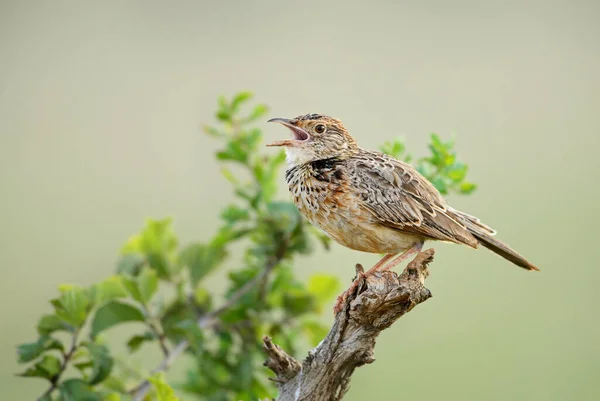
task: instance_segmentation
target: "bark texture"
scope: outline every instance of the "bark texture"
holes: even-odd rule
[[[364,277],[362,266],[357,265],[357,279],[359,284],[355,292],[346,299],[340,312],[336,315],[334,323],[328,335],[301,363],[289,355],[268,337],[263,338],[264,348],[268,358],[265,365],[275,373],[279,394],[277,401],[340,401],[348,389],[351,376],[356,368],[375,361],[373,354],[377,336],[403,315],[432,296],[430,291],[424,287],[424,280],[429,274],[427,266],[433,260],[434,250],[429,249],[418,254],[400,275],[391,271],[380,272],[368,277]]]

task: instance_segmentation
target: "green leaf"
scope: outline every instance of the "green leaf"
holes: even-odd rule
[[[225,258],[227,254],[226,250],[221,246],[213,246],[198,243],[190,245],[183,250],[180,255],[180,263],[188,267],[193,287],[218,266]]]
[[[444,154],[445,153],[447,149],[447,145],[443,143],[443,142],[439,136],[435,133],[431,133],[430,136],[431,142],[431,146],[433,149],[434,153]]]
[[[63,284],[58,288],[62,293],[61,297],[50,302],[56,307],[56,313],[60,318],[76,327],[82,326],[86,319],[91,305],[87,291],[78,286],[72,285],[67,285]]]
[[[219,108],[218,109],[218,110],[229,109],[229,104],[225,96],[221,95],[217,98]]]
[[[89,351],[90,359],[92,363],[92,372],[88,381],[91,386],[99,383],[109,376],[113,366],[113,358],[110,356],[108,348],[104,345],[94,343],[90,343],[86,345]]]
[[[461,183],[459,189],[460,193],[465,194],[471,194],[477,187],[477,185],[471,182],[466,182],[466,181]]]
[[[102,388],[120,393],[123,401],[132,399],[129,396],[122,393],[127,393],[127,386],[124,382],[136,376],[122,375],[116,376],[114,373],[104,380],[102,384]]]
[[[251,353],[247,353],[244,357],[239,359],[237,366],[235,366],[231,373],[232,373],[232,383],[236,383],[235,384],[236,389],[243,391],[247,389],[251,386],[253,374],[253,358]]]
[[[238,207],[234,205],[230,205],[224,209],[221,213],[221,218],[227,222],[227,223],[232,224],[241,221],[245,221],[249,220],[250,215],[248,210]]]
[[[326,274],[315,274],[309,278],[308,291],[315,297],[320,308],[322,308],[324,304],[334,297],[337,293],[340,287],[339,279],[335,276]]]
[[[70,379],[63,382],[58,386],[59,396],[59,401],[102,401],[102,397],[98,394],[94,392],[88,384],[84,381],[80,379]]]
[[[229,182],[235,186],[241,185],[240,184],[240,183],[237,176],[229,169],[222,166],[221,171],[221,172],[224,178]]]
[[[134,299],[145,305],[150,301],[152,297],[158,289],[158,276],[155,270],[147,266],[141,270],[137,277],[122,276],[122,283],[129,295]]]
[[[265,115],[268,111],[269,110],[268,106],[267,106],[263,104],[257,104],[253,109],[249,116],[247,117],[245,121],[250,122],[254,121]]]
[[[92,361],[89,360],[84,362],[74,363],[73,366],[79,370],[85,380],[89,379],[88,378],[88,374],[87,376],[86,371],[87,369],[91,369],[93,364]]]
[[[202,331],[198,326],[196,322],[190,319],[185,319],[175,324],[175,328],[181,331],[189,343],[192,348],[200,352],[204,343],[204,335]]]
[[[143,302],[142,299],[143,299],[142,295],[140,291],[139,284],[135,277],[123,276],[122,279],[122,283],[128,294],[135,300],[139,302]]]
[[[40,356],[40,355],[46,351],[53,350],[65,351],[61,342],[51,337],[47,336],[42,336],[35,342],[22,344],[17,346],[18,362],[21,363],[25,363],[33,360]]]
[[[431,182],[441,194],[447,194],[448,192],[448,188],[446,183],[442,177],[434,177],[431,181]]]
[[[61,369],[61,362],[57,356],[51,355],[44,355],[42,359],[36,366],[38,366],[48,374],[47,378],[51,378],[57,375]]]
[[[122,401],[121,395],[118,393],[114,392],[109,394],[104,397],[104,401]]]
[[[257,152],[256,150],[262,139],[262,132],[258,129],[254,128],[249,130],[245,135],[241,136],[240,141],[243,147],[249,155]]]
[[[166,336],[171,340],[176,342],[182,340],[182,329],[178,326],[182,321],[189,320],[194,320],[196,317],[188,302],[177,301],[171,304],[164,312],[161,318],[161,325]]]
[[[419,160],[419,162],[416,167],[417,171],[424,176],[430,181],[432,181],[436,171],[435,172],[435,167],[426,160],[421,159],[423,160]]]
[[[288,312],[293,316],[297,316],[305,313],[312,312],[316,311],[315,298],[308,293],[297,291],[290,291],[292,292],[285,293],[282,300],[284,309]]]
[[[262,139],[262,132],[258,129],[254,128],[249,130],[246,135],[242,136],[242,147],[246,147],[246,152],[250,154],[256,153],[256,150]]]
[[[179,401],[179,398],[176,397],[174,391],[165,381],[164,374],[158,373],[148,378],[148,380],[153,386],[155,390],[158,401]]]
[[[150,267],[155,270],[162,279],[169,280],[172,274],[171,270],[171,257],[167,257],[167,254],[159,253],[147,253],[147,260]]]
[[[234,96],[233,100],[232,100],[230,108],[233,113],[236,113],[238,110],[240,105],[245,102],[252,98],[253,94],[251,92],[245,91],[244,92],[240,92]]]
[[[25,377],[37,377],[44,378],[48,380],[52,380],[61,370],[61,361],[56,357],[52,355],[45,355],[42,359],[33,366],[28,368],[25,372],[18,374],[18,376]]]
[[[278,177],[277,173],[279,168],[284,162],[286,157],[285,152],[281,151],[275,155],[267,159],[266,163],[257,163],[257,166],[265,164],[261,177],[256,177],[261,189],[262,202],[267,203],[271,203],[277,191]]]
[[[269,213],[271,222],[273,223],[285,233],[290,233],[297,227],[301,220],[297,207],[292,202],[272,202],[267,205],[267,210]]]
[[[139,349],[144,342],[147,342],[155,340],[156,338],[155,334],[149,331],[148,331],[141,335],[135,335],[128,340],[127,345],[128,348],[130,353],[133,353]]]
[[[115,299],[126,297],[127,293],[124,288],[121,276],[114,275],[104,280],[99,283],[93,285],[90,289],[90,298],[95,305],[100,305],[105,302]]]
[[[221,138],[225,136],[226,135],[216,128],[208,125],[205,125],[202,127],[204,132],[209,135],[216,138]]]
[[[144,315],[139,309],[131,305],[117,301],[111,301],[98,309],[92,321],[91,328],[91,336],[95,337],[101,332],[118,324],[135,321],[139,321],[143,322],[145,320]]]
[[[195,306],[203,310],[207,311],[211,308],[212,304],[212,297],[210,293],[205,287],[197,286],[194,290],[193,294],[194,298]]]
[[[216,115],[217,119],[224,122],[229,122],[231,119],[231,113],[227,110],[221,110],[216,113]]]
[[[244,164],[248,161],[248,153],[247,149],[243,148],[241,143],[239,141],[233,142],[227,142],[225,150],[217,151],[217,159],[224,161],[235,161]]]
[[[15,376],[29,378],[33,378],[37,377],[42,378],[49,380],[51,380],[51,376],[50,376],[36,364],[36,365],[27,368],[24,372],[18,373]]]
[[[285,295],[291,292],[300,292],[302,293],[307,291],[303,283],[294,278],[293,270],[289,264],[282,264],[275,270],[273,279],[270,286],[267,296],[268,303],[276,307],[282,307],[284,303],[284,299]]]
[[[112,392],[103,394],[103,401],[132,401],[133,399],[130,394],[125,394],[128,392],[125,390],[119,390]]]
[[[468,168],[466,164],[460,163],[456,163],[448,168],[446,172],[447,177],[452,181],[456,183],[457,183],[463,180],[466,176]]]
[[[156,292],[158,288],[158,277],[156,271],[149,268],[144,268],[141,273],[137,278],[139,291],[141,296],[141,300],[144,304],[148,302]]]
[[[39,321],[37,327],[38,333],[43,336],[44,335],[48,335],[52,333],[57,331],[61,331],[74,332],[74,327],[68,324],[56,315],[44,315]]]
[[[88,349],[82,346],[82,347],[77,348],[70,358],[71,361],[80,361],[84,359],[89,359],[89,353]]]
[[[138,253],[128,253],[123,255],[117,266],[117,273],[126,275],[135,276],[139,274],[139,272],[145,263],[145,259],[144,256]]]
[[[397,138],[396,140],[390,141],[385,142],[382,146],[379,147],[380,151],[393,157],[397,159],[401,159],[405,152],[405,146],[402,138]]]
[[[267,178],[271,181],[275,182],[276,175],[279,167],[285,162],[286,158],[286,153],[283,151],[281,151],[276,154],[268,159],[267,166],[268,175]],[[263,185],[267,184],[264,180],[262,183]]]
[[[151,267],[155,269],[160,277],[166,279],[170,278],[170,267],[178,242],[177,238],[172,228],[172,218],[167,218],[160,220],[147,220],[144,228],[141,233],[131,236],[122,249],[122,254],[144,254]]]
[[[230,226],[223,226],[217,233],[213,238],[208,245],[208,247],[225,251],[225,246],[229,243],[236,240],[241,238],[251,232],[251,230],[247,228],[239,229],[235,229]],[[226,256],[226,251],[224,255]]]

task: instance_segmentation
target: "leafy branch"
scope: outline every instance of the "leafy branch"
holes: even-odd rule
[[[330,240],[304,221],[292,203],[274,199],[285,153],[261,152],[262,131],[255,124],[265,116],[268,108],[261,104],[248,108],[252,94],[243,91],[231,99],[219,98],[215,125],[205,126],[203,131],[223,145],[216,155],[223,176],[232,186],[234,201],[220,211],[221,224],[211,238],[181,246],[169,218],[147,221],[144,228],[125,242],[115,274],[86,288],[73,284],[59,285],[59,296],[50,301],[52,312],[40,318],[37,326],[38,340],[17,346],[18,361],[30,365],[20,376],[45,379],[50,386],[38,399],[42,401],[87,401],[176,400],[174,389],[206,401],[251,400],[272,397],[274,389],[269,380],[270,374],[263,366],[262,336],[267,335],[293,355],[302,347],[315,346],[328,333],[317,317],[340,289],[338,278],[324,274],[315,274],[306,283],[295,277],[292,267],[296,256],[313,252],[316,243],[328,248]],[[418,160],[417,165],[442,192],[468,193],[476,187],[466,180],[467,166],[457,161],[452,142],[443,143],[437,136],[432,136],[429,156]],[[106,342],[106,336],[113,327],[124,324],[137,328],[137,333],[127,340],[127,358],[116,358]],[[162,361],[151,371],[130,366],[131,355],[150,345],[162,351]],[[168,385],[163,374],[180,357],[193,362],[185,378]],[[230,269],[226,274],[227,284],[222,295],[207,286],[206,277],[219,271],[224,272]],[[384,145],[384,152],[407,158],[403,142],[396,140]],[[233,244],[244,251],[230,256]]]
[[[216,323],[216,319],[225,311],[235,305],[235,303],[257,286],[266,282],[269,275],[275,267],[282,259],[286,250],[284,245],[279,251],[273,260],[265,266],[264,270],[256,277],[253,280],[246,283],[241,287],[229,298],[227,302],[207,315],[203,316],[196,322],[199,329],[207,329],[211,327]],[[171,353],[167,353],[164,360],[152,371],[155,374],[166,371],[174,360],[190,346],[189,340],[181,340]],[[143,400],[150,388],[151,380],[149,379],[144,381],[128,393],[133,394],[133,401],[139,401]]]
[[[415,166],[419,172],[425,176],[441,193],[445,195],[451,192],[455,192],[461,194],[471,194],[476,188],[476,184],[467,180],[468,165],[458,160],[454,147],[455,145],[453,140],[444,142],[437,134],[433,133],[430,136],[430,144],[428,145],[431,155],[416,159]],[[405,162],[411,162],[413,158],[411,154],[407,153],[405,146],[402,140],[399,138],[395,140],[386,142],[380,147],[381,151]]]

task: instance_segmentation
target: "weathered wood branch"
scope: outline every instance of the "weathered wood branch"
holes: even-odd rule
[[[396,272],[387,271],[364,277],[362,267],[357,264],[357,280],[360,280],[356,291],[345,300],[342,310],[336,315],[334,323],[328,335],[301,363],[286,353],[268,337],[263,338],[264,348],[268,358],[264,364],[276,374],[275,380],[279,391],[278,401],[340,401],[348,389],[351,376],[357,367],[374,362],[373,354],[377,336],[415,306],[431,297],[431,292],[423,285],[428,273],[427,265],[433,260],[434,250],[430,249],[418,254],[415,258],[399,276]]]

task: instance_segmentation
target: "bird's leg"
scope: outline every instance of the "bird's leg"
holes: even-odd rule
[[[386,271],[391,269],[412,255],[420,252],[423,246],[423,241],[415,243],[415,244],[404,252],[396,256],[395,254],[387,254],[372,267],[367,272],[363,272],[357,269],[357,275],[350,287],[339,296],[333,309],[336,315],[341,309],[344,302],[348,297],[348,296],[354,292],[360,283],[360,279],[381,271]]]
[[[365,273],[367,275],[375,271],[385,271],[390,270],[406,259],[410,256],[414,254],[419,253],[422,249],[425,242],[421,241],[416,243],[410,248],[386,264],[380,265],[379,263]]]
[[[381,258],[375,265],[368,270],[368,272],[374,271],[378,269],[395,256],[395,254],[387,254]]]
[[[342,306],[344,302],[351,293],[355,291],[360,282],[360,279],[374,272],[395,256],[395,254],[386,254],[371,268],[365,273],[362,269],[362,266],[357,265],[357,273],[355,278],[349,288],[340,295],[337,299],[336,303],[334,307],[334,314],[336,314],[340,311]]]

